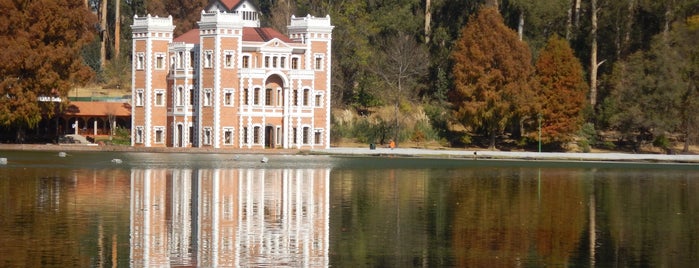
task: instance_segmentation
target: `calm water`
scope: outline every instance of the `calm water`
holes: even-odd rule
[[[268,156],[269,163],[261,163],[259,155],[239,155],[118,153],[69,153],[65,158],[50,152],[0,152],[9,162],[0,166],[0,267],[73,267],[232,266],[255,267],[540,267],[544,266],[603,267],[655,266],[666,267],[687,267],[699,264],[699,165],[678,165],[599,163],[551,163],[520,161],[454,160],[309,156]],[[122,164],[111,163],[114,158],[122,159]]]

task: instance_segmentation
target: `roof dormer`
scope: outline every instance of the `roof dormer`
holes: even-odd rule
[[[260,27],[259,14],[259,10],[251,1],[247,0],[211,0],[205,9],[207,13],[208,12],[234,13],[239,15],[243,22],[243,27]]]

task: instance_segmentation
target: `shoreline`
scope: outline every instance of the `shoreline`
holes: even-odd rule
[[[695,164],[699,163],[699,155],[687,154],[670,155],[666,154],[656,154],[606,153],[578,153],[544,152],[500,151],[473,150],[439,149],[395,148],[396,149],[384,148],[333,147],[326,149],[225,149],[203,148],[158,148],[148,147],[79,145],[67,144],[63,145],[51,144],[0,144],[0,157],[2,151],[37,151],[58,152],[62,151],[71,152],[131,152],[154,153],[191,153],[214,154],[245,154],[288,155],[321,155],[381,157],[386,156],[439,158],[457,158],[478,160],[482,159],[505,160],[556,161],[589,161],[657,163],[676,163]]]

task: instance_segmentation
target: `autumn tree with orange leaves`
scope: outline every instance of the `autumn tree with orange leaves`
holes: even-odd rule
[[[38,97],[61,97],[65,100],[70,89],[74,86],[88,81],[93,75],[92,70],[84,64],[81,54],[82,47],[94,37],[95,16],[89,11],[82,0],[39,0],[35,1],[23,0],[0,0],[0,9],[8,15],[0,16],[0,79],[0,126],[7,129],[17,129],[17,139],[21,142],[22,130],[35,127],[41,119],[43,113],[49,117],[53,116],[56,102],[40,102]]]
[[[454,90],[451,95],[451,100],[454,105],[456,118],[466,127],[474,131],[486,135],[490,138],[490,148],[494,148],[496,136],[502,134],[507,126],[516,122],[527,116],[535,103],[531,103],[535,94],[531,90],[531,81],[534,73],[531,61],[531,53],[526,43],[520,41],[516,32],[509,28],[503,23],[503,19],[495,8],[482,8],[477,15],[471,18],[463,30],[460,37],[456,42],[451,56],[453,63]]]
[[[542,50],[536,63],[536,70],[538,82],[537,91],[540,107],[542,139],[543,143],[556,143],[560,144],[572,140],[573,136],[578,130],[582,122],[582,111],[586,105],[587,84],[585,80],[581,63],[574,55],[573,51],[566,40],[554,34],[548,41],[546,45]]]

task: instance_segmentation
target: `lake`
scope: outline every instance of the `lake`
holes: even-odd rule
[[[68,152],[63,158],[56,152],[0,151],[0,157],[7,158],[7,164],[0,165],[0,267],[150,267],[154,266],[249,267],[534,267],[550,266],[617,267],[690,267],[699,261],[699,164],[512,161],[494,160],[278,155],[267,155],[268,161],[263,164],[261,155],[158,153]]]

